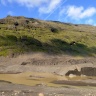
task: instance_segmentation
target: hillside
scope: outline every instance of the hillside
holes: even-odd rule
[[[13,56],[16,54],[21,54],[27,52],[42,52],[56,54],[67,54],[77,56],[96,56],[96,26],[86,25],[80,24],[82,25],[75,24],[65,23],[57,21],[45,21],[32,18],[18,17],[7,16],[6,18],[0,19],[0,56],[6,56],[8,55]]]

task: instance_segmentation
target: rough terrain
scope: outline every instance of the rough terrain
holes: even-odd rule
[[[96,77],[95,79],[96,73],[96,58],[94,57],[75,57],[67,55],[53,55],[42,53],[29,53],[31,54],[26,54],[20,55],[16,57],[12,58],[8,57],[0,57],[0,75],[3,74],[18,74],[26,72],[36,72],[36,74],[43,73],[49,73],[57,75],[62,77],[66,75],[67,79],[61,80],[56,80],[52,82],[55,84],[57,84],[57,86],[49,86],[42,82],[41,84],[38,84],[34,86],[29,86],[25,84],[26,85],[19,84],[15,84],[9,81],[4,80],[6,81],[0,79],[0,96],[96,96]],[[38,79],[38,78],[42,79],[44,77],[33,77]],[[80,79],[79,79],[75,77],[78,77],[79,75]],[[82,79],[80,78],[84,77],[84,79]],[[31,77],[34,75],[30,76]],[[20,82],[22,82],[21,80]],[[51,77],[50,78],[51,80]]]

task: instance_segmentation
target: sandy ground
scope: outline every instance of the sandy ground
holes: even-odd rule
[[[96,58],[94,57],[76,57],[65,55],[53,55],[41,53],[29,53],[31,54],[26,54],[20,55],[16,57],[10,58],[12,57],[0,57],[0,73],[6,74],[10,73],[11,74],[16,74],[26,72],[39,72],[50,73],[58,75],[63,76],[66,74],[69,74],[70,78],[75,76],[76,75],[83,73],[89,75],[89,76],[93,75],[96,76],[95,72],[96,62]],[[52,87],[41,84],[42,85],[31,86],[23,85],[13,84],[9,82],[5,82],[1,81],[0,84],[0,96],[96,96],[96,80],[91,78],[87,80],[84,80],[82,84],[81,85],[83,84],[86,86],[80,86],[80,81],[78,82],[73,81],[75,82],[70,81],[68,84],[68,81],[54,81],[54,83],[58,83],[62,85],[62,86],[63,87]],[[66,82],[67,85],[65,86],[63,86]],[[94,73],[93,71],[89,72],[90,70],[94,70]],[[84,70],[80,73],[81,69]],[[75,70],[77,71],[74,71]],[[85,84],[86,83],[88,84]]]

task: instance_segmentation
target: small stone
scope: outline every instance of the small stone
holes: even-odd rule
[[[39,95],[37,96],[44,96],[44,94],[43,93],[39,93]]]
[[[70,74],[69,77],[72,78],[76,77],[76,75],[72,74]]]

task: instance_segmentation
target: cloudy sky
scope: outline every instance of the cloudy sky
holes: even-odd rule
[[[23,16],[27,17],[36,18],[44,20],[52,20],[56,21],[67,22],[81,24],[89,24],[96,25],[96,0],[0,0],[0,18],[3,18],[7,16],[7,15],[18,16]]]

